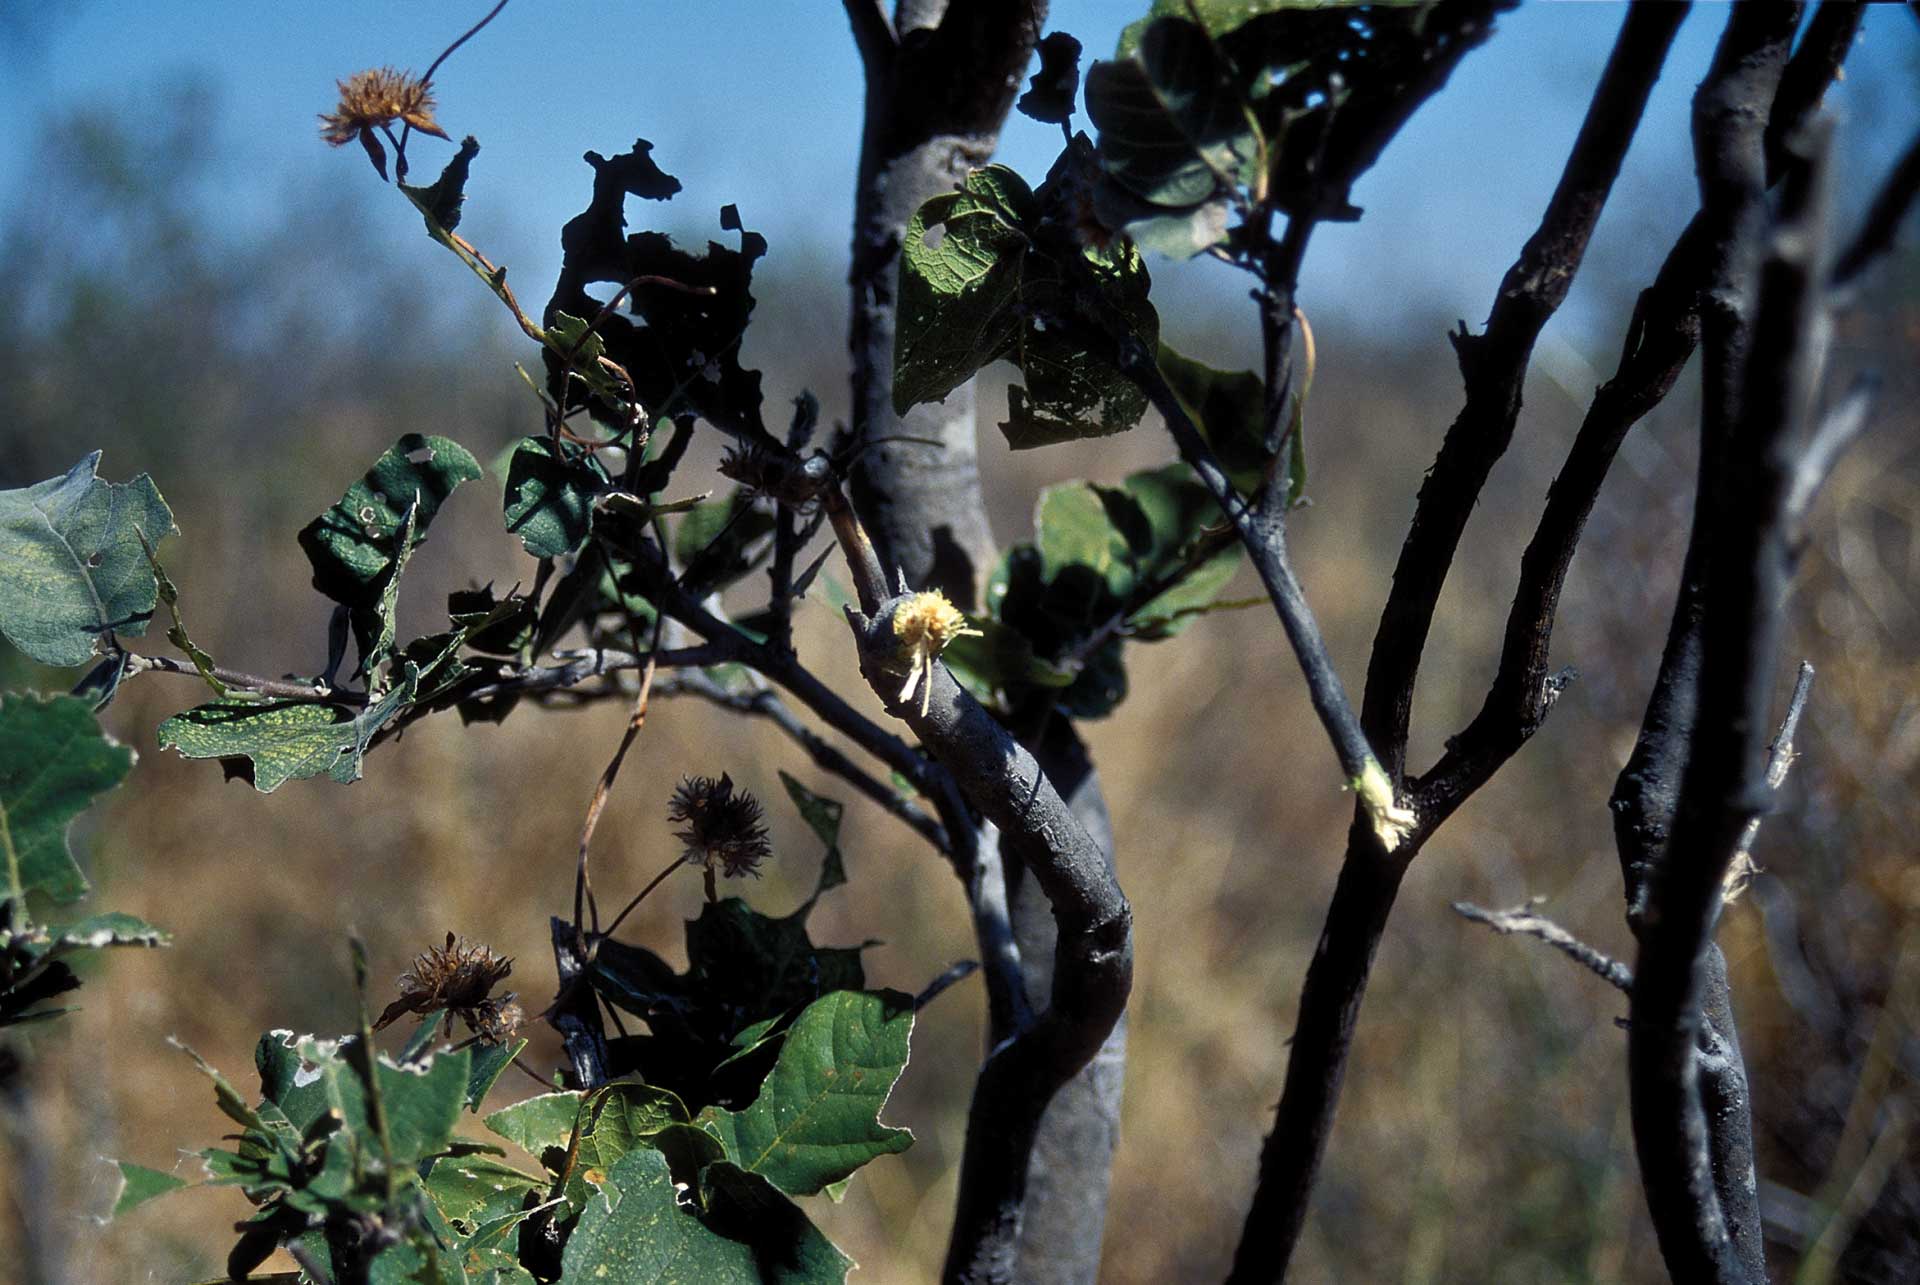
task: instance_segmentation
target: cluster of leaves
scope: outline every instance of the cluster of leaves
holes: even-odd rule
[[[1502,3],[1497,0],[1447,0],[1422,4],[1315,5],[1295,0],[1155,0],[1148,15],[1124,29],[1113,60],[1094,63],[1086,77],[1086,112],[1098,130],[1099,180],[1091,187],[1095,210],[1105,227],[1125,230],[1144,246],[1180,259],[1217,247],[1234,256],[1246,250],[1245,240],[1228,232],[1229,217],[1259,205],[1327,221],[1359,218],[1349,198],[1352,185],[1375,161],[1408,110],[1435,87],[1425,83],[1451,43],[1469,38]]]
[[[117,1214],[188,1185],[239,1186],[257,1207],[229,1258],[228,1272],[241,1278],[283,1243],[334,1280],[489,1285],[546,1280],[657,1280],[670,1266],[684,1278],[726,1282],[841,1282],[852,1263],[814,1227],[793,1197],[839,1193],[862,1164],[910,1145],[910,1133],[877,1119],[908,1057],[913,1001],[901,992],[865,989],[858,948],[814,947],[804,924],[820,894],[846,881],[837,841],[841,806],[786,778],[788,792],[828,850],[816,892],[792,916],[765,918],[735,898],[711,903],[686,927],[690,968],[679,976],[644,948],[597,938],[589,980],[597,995],[647,1021],[652,1034],[613,1041],[617,1072],[642,1074],[591,1090],[544,1093],[485,1116],[485,1128],[535,1161],[525,1169],[498,1143],[454,1136],[462,1109],[477,1112],[493,1083],[526,1042],[431,1048],[443,1012],[430,1014],[397,1059],[371,1053],[370,1031],[333,1042],[271,1031],[255,1048],[261,1100],[253,1105],[210,1066],[220,1109],[242,1129],[233,1147],[199,1151],[208,1176],[201,1184],[125,1161]]]
[[[70,963],[77,953],[113,946],[166,944],[165,933],[129,915],[109,913],[64,923],[36,923],[30,897],[71,904],[89,890],[68,846],[67,831],[76,817],[128,774],[136,755],[103,734],[87,701],[69,696],[0,695],[0,884],[0,1028],[59,1015],[68,1010],[44,1005],[81,984]],[[26,657],[53,666],[86,664],[101,639],[143,633],[158,603],[159,588],[143,543],[173,531],[173,517],[148,477],[118,486],[96,477],[98,453],[86,457],[63,477],[0,495],[0,633]],[[87,681],[110,692],[120,675],[116,664]]]

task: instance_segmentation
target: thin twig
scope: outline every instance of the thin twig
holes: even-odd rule
[[[589,846],[600,817],[627,753],[644,724],[656,670],[655,655],[665,618],[656,614],[652,640],[633,706],[619,745],[598,782],[588,808],[579,843],[572,921],[584,936],[586,928],[582,918],[584,898],[591,910],[593,931],[596,935],[600,932],[597,905],[594,901],[589,871]]]
[[[1452,902],[1450,908],[1465,918],[1482,923],[1503,935],[1517,933],[1533,937],[1559,950],[1619,990],[1630,994],[1633,980],[1631,969],[1595,948],[1586,944],[1562,927],[1534,910],[1544,899],[1536,898],[1523,905],[1504,910],[1489,910],[1464,901]]]
[[[273,679],[212,665],[210,672],[228,688],[271,698],[354,706],[366,704],[366,694],[333,688],[323,683]],[[143,672],[168,673],[200,678],[199,672],[193,665],[165,656],[127,652],[125,675],[130,676]]]
[[[621,910],[603,931],[596,927],[595,936],[610,937],[639,904],[677,869],[688,864],[684,856],[677,856],[674,860],[664,868],[637,893]]]
[[[1802,660],[1788,707],[1778,731],[1769,747],[1765,778],[1769,790],[1777,792],[1784,783],[1796,755],[1793,741],[1808,700],[1815,671],[1810,662]],[[1748,823],[1740,838],[1723,883],[1723,897],[1730,902],[1743,893],[1758,870],[1752,859],[1752,848],[1765,817],[1756,814]]]

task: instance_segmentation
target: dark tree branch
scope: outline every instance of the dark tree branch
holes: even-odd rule
[[[1494,464],[1507,450],[1518,418],[1525,375],[1538,334],[1566,296],[1687,5],[1638,5],[1632,7],[1542,222],[1503,281],[1483,334],[1469,335],[1464,325],[1452,336],[1466,388],[1466,399],[1422,487],[1374,643],[1361,721],[1396,783],[1402,774],[1415,682],[1434,612],[1465,527]]]
[[[1822,0],[1782,72],[1764,137],[1768,183],[1775,183],[1792,158],[1790,146],[1794,133],[1816,111],[1855,40],[1866,6],[1857,0]]]
[[[1463,917],[1483,924],[1503,935],[1516,933],[1533,937],[1557,949],[1614,987],[1624,992],[1630,992],[1633,982],[1632,972],[1627,966],[1580,940],[1564,928],[1534,910],[1541,900],[1537,898],[1524,905],[1504,910],[1491,910],[1463,901],[1452,902],[1451,908]]]
[[[1494,462],[1505,451],[1518,416],[1521,385],[1538,331],[1566,295],[1686,6],[1636,6],[1630,10],[1553,197],[1539,226],[1502,284],[1484,336],[1457,338],[1468,395],[1421,494],[1376,637],[1360,722],[1391,784],[1402,774],[1413,687],[1432,614],[1462,531]],[[1366,982],[1407,862],[1444,816],[1416,814],[1408,841],[1398,852],[1386,851],[1362,807],[1350,829],[1347,854],[1306,980],[1276,1124],[1263,1149],[1259,1179],[1229,1281],[1239,1285],[1282,1279],[1295,1246],[1329,1135]]]
[[[1836,262],[1833,272],[1834,287],[1846,287],[1855,282],[1872,262],[1891,249],[1897,232],[1920,191],[1920,134],[1915,135],[1874,199],[1860,229]]]
[[[891,60],[897,51],[897,39],[890,19],[881,0],[845,0],[844,6],[848,14],[856,45],[868,76],[885,75]]]
[[[1657,750],[1656,767],[1679,763],[1671,829],[1660,852],[1634,854],[1650,869],[1637,925],[1640,944],[1628,1047],[1632,1113],[1645,1190],[1664,1259],[1677,1280],[1764,1282],[1763,1250],[1750,1177],[1734,1171],[1743,1152],[1750,1168],[1751,1142],[1747,1128],[1709,1130],[1699,1071],[1703,1000],[1722,1012],[1714,1030],[1731,1039],[1731,1004],[1707,982],[1724,879],[1747,823],[1764,805],[1764,721],[1792,559],[1785,511],[1795,451],[1791,439],[1810,382],[1810,347],[1821,279],[1815,257],[1822,231],[1807,166],[1788,165],[1781,225],[1755,299],[1754,270],[1765,238],[1763,105],[1774,101],[1798,14],[1787,6],[1736,8],[1694,106],[1695,145],[1711,264],[1704,304],[1704,389],[1699,492],[1683,584],[1656,694],[1671,693],[1665,710],[1651,704],[1641,743]]]
[[[1312,704],[1332,744],[1346,781],[1359,792],[1382,846],[1391,851],[1415,822],[1412,815],[1399,808],[1334,666],[1289,556],[1284,506],[1256,506],[1239,496],[1177,395],[1168,384],[1141,340],[1130,336],[1119,345],[1118,365],[1142,390],[1165,421],[1181,455],[1227,516],[1261,579],[1301,667]]]
[[[1000,843],[1044,892],[1058,927],[1048,1004],[1025,1029],[991,1051],[981,1072],[969,1116],[958,1207],[944,1278],[956,1282],[1006,1282],[1014,1279],[1030,1155],[1042,1116],[1053,1095],[1095,1057],[1124,1010],[1132,978],[1131,912],[1101,845],[1080,822],[1033,756],[940,666],[934,666],[927,709],[897,696],[907,669],[892,617],[905,598],[893,598],[872,616],[849,610],[864,676],[891,713],[906,721],[983,817],[999,830]]]

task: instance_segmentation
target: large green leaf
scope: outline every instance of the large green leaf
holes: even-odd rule
[[[913,1141],[910,1131],[880,1124],[877,1117],[907,1060],[912,1020],[912,998],[896,992],[836,991],[810,1004],[789,1030],[776,1063],[752,1105],[737,1112],[710,1106],[698,1121],[716,1134],[740,1168],[759,1174],[790,1195],[811,1195],[841,1180],[875,1157],[904,1151]]]
[[[592,530],[594,499],[609,487],[611,481],[594,455],[571,442],[531,437],[523,439],[513,454],[507,473],[504,513],[507,531],[519,535],[527,552],[537,558],[555,558],[576,553]]]
[[[41,892],[61,902],[82,897],[88,886],[68,848],[67,831],[72,821],[100,794],[120,783],[130,769],[136,755],[104,735],[86,701],[65,695],[47,699],[14,693],[0,696],[0,859],[4,859],[0,899],[19,905],[27,892]]]
[[[648,1148],[627,1153],[605,1176],[598,1196],[589,1204],[567,1242],[563,1260],[563,1281],[617,1281],[624,1285],[763,1285],[769,1281],[796,1285],[843,1281],[851,1262],[837,1252],[800,1212],[776,1192],[760,1192],[726,1173],[707,1191],[727,1203],[725,1227],[742,1238],[721,1234],[681,1206],[667,1159]]]
[[[76,666],[86,662],[110,633],[143,636],[157,603],[157,585],[138,532],[155,544],[175,530],[172,514],[150,479],[143,474],[124,484],[109,483],[95,476],[101,453],[96,451],[83,458],[64,476],[21,489],[0,491],[0,632],[25,655],[50,666]]]
[[[407,661],[403,679],[375,703],[354,711],[319,701],[269,700],[213,701],[166,719],[158,729],[159,744],[190,758],[248,759],[253,786],[262,793],[272,792],[289,779],[305,779],[325,773],[344,784],[360,779],[362,761],[374,735],[414,699],[419,678],[419,666]]]
[[[1010,415],[1002,428],[1014,450],[1119,432],[1136,425],[1147,407],[1144,395],[1112,363],[1081,340],[1085,334],[1124,330],[1153,344],[1158,330],[1158,318],[1147,298],[1150,280],[1137,251],[1129,244],[1079,246],[1056,233],[1042,234],[1042,202],[1011,169],[995,165],[971,173],[960,191],[931,198],[911,218],[903,244],[893,400],[899,414],[916,404],[940,400],[986,365],[1003,358],[1014,361],[1026,383],[1009,389]]]
[[[421,542],[441,505],[460,483],[482,477],[481,466],[465,448],[446,437],[407,433],[375,461],[362,478],[351,485],[340,500],[300,532],[299,541],[313,567],[313,586],[332,600],[358,609],[376,609],[399,552],[397,543],[410,506],[414,506],[412,542]]]

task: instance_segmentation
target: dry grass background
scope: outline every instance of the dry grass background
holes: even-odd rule
[[[103,1230],[113,1155],[164,1168],[223,1130],[206,1083],[166,1041],[175,1037],[242,1079],[261,1030],[339,1031],[351,1018],[345,933],[361,934],[383,979],[451,929],[517,958],[513,984],[538,1008],[552,992],[545,917],[566,907],[582,808],[621,730],[621,709],[521,710],[498,729],[433,719],[373,755],[362,783],[295,782],[270,797],[153,748],[152,727],[197,696],[183,679],[133,682],[105,718],[143,757],[132,778],[78,834],[100,907],[129,911],[174,930],[171,950],[116,954],[90,973],[80,1013],[35,1040],[32,1108],[0,1155],[13,1207],[61,1245],[74,1281],[183,1283],[217,1271],[245,1202],[231,1190],[176,1196]],[[1382,949],[1296,1278],[1307,1281],[1661,1280],[1627,1129],[1621,997],[1534,944],[1491,937],[1447,911],[1456,897],[1505,906],[1531,895],[1596,946],[1629,956],[1605,797],[1632,738],[1665,625],[1688,510],[1689,395],[1685,389],[1628,442],[1565,596],[1556,655],[1583,672],[1535,742],[1445,828],[1412,869]],[[234,261],[186,236],[146,284],[109,270],[76,276],[56,244],[15,235],[0,261],[21,296],[0,321],[0,483],[19,486],[105,444],[108,476],[153,472],[184,531],[168,556],[195,635],[226,664],[269,672],[318,668],[326,616],[291,534],[400,431],[448,432],[486,459],[536,423],[514,379],[490,317],[419,300],[471,286],[423,250],[398,269],[349,237]],[[1111,718],[1085,726],[1114,814],[1122,882],[1135,905],[1137,963],[1126,1100],[1103,1279],[1114,1283],[1216,1280],[1230,1254],[1283,1073],[1298,987],[1320,926],[1350,808],[1275,622],[1255,609],[1205,619],[1176,641],[1131,650],[1132,695]],[[1834,478],[1797,596],[1795,647],[1822,670],[1783,815],[1762,832],[1763,893],[1730,911],[1725,932],[1756,1091],[1763,1172],[1784,1204],[1854,1178],[1879,1130],[1844,1126],[1859,1083],[1877,1106],[1913,1100],[1920,1007],[1914,975],[1916,763],[1920,763],[1920,460],[1914,428],[1920,317],[1913,262],[1843,340],[1843,363],[1874,357],[1892,375],[1879,426]],[[817,940],[886,939],[866,956],[873,981],[912,990],[971,949],[956,881],[908,831],[817,772],[770,730],[689,702],[658,702],[598,832],[594,870],[603,899],[637,886],[672,854],[665,798],[682,774],[727,771],[769,804],[778,859],[746,895],[780,913],[811,887],[818,847],[784,803],[777,768],[849,803],[843,844],[852,881],[815,912]],[[1314,503],[1296,526],[1301,568],[1344,678],[1357,691],[1390,564],[1422,472],[1459,401],[1439,318],[1392,333],[1327,316],[1310,422]],[[970,981],[926,1011],[886,1119],[915,1129],[917,1145],[862,1172],[843,1205],[807,1204],[874,1282],[930,1280],[943,1248],[966,1098],[981,1049],[980,992]],[[1514,454],[1497,471],[1444,598],[1416,710],[1415,764],[1469,717],[1489,676],[1518,554],[1588,391],[1537,375]],[[836,340],[808,318],[841,306],[836,272],[783,271],[772,260],[758,345],[771,403],[809,384],[833,412],[845,402]],[[407,576],[407,624],[432,629],[445,588],[530,576],[483,481],[457,495]],[[1147,426],[1120,441],[1017,458],[982,437],[1000,536],[1022,536],[1039,485],[1078,475],[1110,480],[1168,457],[1164,436]],[[1855,1280],[1911,1279],[1915,1174],[1912,1146],[1879,1195],[1873,1231],[1892,1257],[1848,1260]],[[630,936],[679,961],[681,919],[698,911],[697,880],[673,881],[630,921]],[[328,272],[365,280],[360,315],[322,325],[287,298],[288,284]],[[830,608],[802,608],[801,655],[845,692],[861,693]],[[1187,315],[1171,323],[1224,364],[1240,319]],[[0,1279],[19,1261],[18,1220],[0,1217]],[[554,1066],[557,1044],[541,1033],[528,1060]]]

